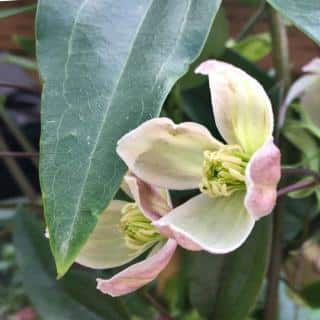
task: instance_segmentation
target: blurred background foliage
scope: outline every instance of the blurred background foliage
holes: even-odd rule
[[[117,270],[94,272],[77,265],[60,281],[55,280],[55,270],[48,242],[44,235],[43,213],[39,195],[38,170],[38,145],[40,130],[40,106],[41,82],[38,77],[35,55],[34,22],[35,5],[33,1],[19,1],[19,3],[0,4],[0,43],[0,151],[1,161],[0,174],[1,180],[0,199],[0,319],[50,319],[155,319],[202,320],[206,319],[229,320],[263,320],[267,294],[265,273],[269,255],[271,218],[261,221],[247,242],[235,252],[227,255],[215,256],[201,252],[191,254],[181,249],[157,281],[133,294],[117,299],[103,295],[95,289],[95,277],[113,275]],[[272,39],[270,33],[268,11],[264,2],[256,0],[230,0],[223,2],[201,54],[188,71],[174,86],[163,107],[161,114],[171,118],[176,122],[193,121],[203,124],[218,138],[218,133],[213,121],[207,79],[193,73],[194,67],[207,58],[217,58],[231,63],[243,69],[261,82],[277,109],[284,97],[271,61]],[[285,213],[281,241],[283,257],[278,287],[280,320],[319,320],[320,314],[320,190],[318,185],[298,192],[293,192],[281,199]],[[305,168],[318,172],[320,168],[319,144],[320,140],[320,128],[312,123],[297,99],[289,108],[282,132],[283,143],[285,150],[284,164],[289,168]],[[287,21],[292,75],[293,80],[301,74],[301,66],[320,54],[318,46]],[[190,197],[191,192],[172,192],[174,203],[180,203]],[[299,181],[297,176],[291,176],[285,179],[286,184]]]

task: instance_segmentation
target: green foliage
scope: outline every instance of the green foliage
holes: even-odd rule
[[[271,43],[271,38],[269,33],[262,33],[249,36],[244,39],[240,41],[235,42],[233,41],[229,42],[229,46],[235,51],[247,59],[253,62],[259,61],[270,53],[272,48]]]
[[[108,318],[117,320],[122,319],[129,319],[121,302],[110,297],[100,294],[95,288],[95,281],[93,277],[84,272],[76,271],[71,272],[63,281],[57,282],[54,276],[53,269],[52,260],[50,256],[48,242],[44,235],[44,227],[39,224],[29,211],[21,209],[17,213],[17,217],[15,235],[15,245],[17,249],[18,262],[21,269],[23,282],[28,295],[40,314],[45,320],[58,319],[72,320],[76,319],[83,320],[95,319],[96,320]]]
[[[271,233],[271,218],[265,218],[255,226],[254,230],[243,246],[234,252],[226,255],[212,255],[205,253],[199,253],[195,254],[190,274],[190,299],[192,304],[196,307],[202,315],[218,320],[223,319],[241,320],[245,318],[254,304],[262,285],[268,261],[270,237]]]
[[[207,36],[221,0],[213,0],[200,2],[195,0],[173,1],[140,0],[136,1],[117,1],[105,0],[97,3],[86,1],[81,3],[73,2],[42,0],[38,2],[37,23],[37,53],[40,72],[45,83],[42,98],[42,126],[40,175],[46,218],[50,233],[51,248],[54,255],[59,276],[63,275],[73,262],[95,225],[99,215],[116,193],[126,169],[116,154],[115,150],[118,139],[124,134],[146,120],[158,115],[164,101],[175,81],[185,73],[189,64],[198,56]]]
[[[269,3],[285,17],[289,19],[294,24],[302,31],[315,41],[320,46],[320,26],[319,22],[320,6],[320,2],[317,0],[307,0],[309,1],[301,0],[268,0]]]

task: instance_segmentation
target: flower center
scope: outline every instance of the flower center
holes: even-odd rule
[[[203,174],[202,181],[200,184],[200,191],[212,197],[226,196],[230,196],[233,192],[245,189],[245,169],[248,162],[249,158],[243,151],[239,145],[226,145],[215,151],[204,151]]]
[[[151,221],[146,218],[135,203],[129,203],[122,208],[122,216],[120,220],[120,228],[125,236],[125,240],[127,247],[135,250],[140,249],[146,245],[163,239],[163,236],[159,232],[156,227],[151,224]]]

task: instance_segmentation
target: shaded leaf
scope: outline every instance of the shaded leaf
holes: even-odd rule
[[[128,319],[122,306],[117,300],[99,293],[95,288],[95,283],[94,279],[80,273],[72,272],[60,283],[54,278],[52,260],[49,254],[49,249],[48,242],[43,233],[44,229],[30,212],[20,209],[17,213],[17,217],[14,241],[17,251],[18,264],[21,268],[23,283],[30,298],[39,313],[44,319],[49,320],[63,319],[66,320],[89,320],[93,319],[98,320],[107,318],[116,320],[121,319]],[[69,288],[71,294],[63,289],[63,287]]]
[[[190,289],[190,299],[193,305],[198,308],[201,314],[210,318],[219,320],[223,319],[242,320],[246,317],[253,306],[262,285],[268,260],[269,246],[271,231],[271,220],[269,216],[258,222],[249,238],[244,245],[234,252],[226,255],[211,255],[202,252],[196,254],[191,268]]]
[[[320,11],[320,1],[316,0],[307,0],[309,1],[301,0],[268,0],[269,3],[285,17],[289,19],[294,24],[302,31],[315,41],[320,46],[320,25],[319,21]]]

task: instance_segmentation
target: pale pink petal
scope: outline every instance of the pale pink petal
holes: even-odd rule
[[[257,220],[264,216],[270,214],[275,205],[277,196],[277,185],[280,179],[281,173],[281,155],[279,150],[271,138],[267,143],[256,152],[251,159],[246,169],[246,178],[247,192],[245,198],[245,205],[251,215]]]
[[[143,180],[153,185],[170,189],[188,189],[197,188],[201,180],[202,174],[203,152],[206,150],[217,150],[222,144],[213,138],[208,130],[204,127],[196,123],[184,123],[177,125],[167,118],[157,118],[145,122],[138,127],[121,138],[118,142],[117,151],[120,157],[124,160],[130,171]]]
[[[303,66],[302,70],[305,72],[316,73],[320,74],[320,58],[314,58],[308,63],[304,66]]]
[[[166,267],[175,251],[177,244],[175,240],[169,239],[161,249],[141,262],[134,264],[129,267],[108,280],[102,279],[97,279],[97,287],[102,293],[110,295],[115,297],[127,294],[132,292],[140,288],[155,279],[164,268]]]
[[[216,124],[221,134],[229,144],[239,144],[247,153],[252,154],[267,141],[272,134],[273,128],[273,115],[271,103],[265,91],[259,82],[242,70],[230,64],[214,60],[209,60],[204,62],[197,68],[195,72],[208,76],[214,115]]]
[[[159,225],[159,226],[156,225],[162,235],[166,236],[164,237],[175,239],[180,246],[190,251],[201,251],[203,248],[192,240],[181,233],[177,231],[171,229],[170,226],[163,226]]]
[[[127,184],[134,199],[137,204],[146,217],[152,221],[158,219],[162,216],[168,213],[171,209],[171,203],[169,194],[164,190],[160,190],[160,188],[157,188],[132,175],[127,175],[125,178],[126,184]]]
[[[206,251],[217,254],[221,254],[231,252],[240,246],[246,239],[250,233],[254,225],[254,218],[249,214],[244,206],[244,192],[236,192],[227,198],[223,197],[211,198],[204,194],[201,194],[192,198],[188,201],[172,210],[169,214],[152,223],[163,232],[174,237],[176,233],[184,237],[179,244],[184,245],[184,241],[187,240]],[[181,240],[178,236],[177,241]]]
[[[314,83],[318,80],[319,80],[319,76],[317,75],[311,74],[313,75],[306,75],[300,78],[292,84],[292,85],[289,90],[285,100],[283,104],[286,108],[290,103],[291,105],[292,101],[299,97]]]

